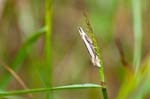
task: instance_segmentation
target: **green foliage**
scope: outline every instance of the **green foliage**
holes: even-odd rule
[[[136,75],[134,75],[130,73],[126,75],[126,79],[125,79],[123,84],[122,85],[121,90],[120,88],[119,94],[117,99],[127,99],[131,97],[135,99],[143,99],[145,95],[147,95],[150,90],[150,87],[148,83],[150,82],[150,71],[149,73],[150,67],[150,58],[148,57],[144,63],[144,65],[142,65],[142,69],[141,67],[139,71]],[[135,90],[138,89],[138,91]]]
[[[63,92],[64,90],[83,89],[101,89],[103,98],[106,99],[110,96],[109,99],[114,98],[113,95],[109,94],[113,90],[115,91],[111,93],[117,94],[117,99],[146,99],[150,94],[150,59],[147,53],[147,50],[149,47],[148,43],[149,39],[144,41],[143,37],[149,37],[149,32],[147,26],[145,30],[144,30],[146,25],[149,24],[149,17],[144,20],[147,14],[149,16],[146,12],[149,8],[148,4],[150,4],[149,0],[119,0],[100,0],[94,1],[90,0],[83,4],[82,0],[64,0],[66,1],[58,0],[47,0],[43,2],[45,7],[41,6],[39,10],[36,7],[36,3],[39,7],[41,1],[39,0],[28,1],[24,0],[25,2],[23,6],[19,1],[11,1],[6,7],[4,2],[0,3],[0,21],[2,21],[0,29],[0,40],[0,55],[2,51],[1,52],[1,47],[6,46],[3,43],[2,37],[9,36],[10,34],[3,35],[3,31],[5,33],[26,32],[23,30],[29,30],[25,28],[30,22],[38,24],[37,26],[45,26],[44,28],[40,29],[36,32],[32,33],[31,37],[26,39],[17,53],[11,64],[9,64],[12,70],[17,71],[21,66],[24,62],[27,56],[31,54],[33,50],[33,46],[38,40],[42,36],[44,36],[44,55],[42,61],[40,56],[36,58],[31,59],[34,66],[34,68],[30,65],[30,72],[34,72],[38,69],[38,76],[36,75],[34,83],[29,87],[31,89],[20,90],[8,91],[11,83],[12,76],[8,73],[4,73],[0,82],[0,98],[17,99],[25,99],[17,95],[20,95],[32,93],[40,93],[41,97],[37,97],[42,99],[46,92],[46,99],[53,99],[53,95],[58,93],[52,93],[58,91]],[[84,58],[80,54],[82,60],[78,63],[75,59],[69,60],[71,56],[69,52],[77,57],[80,47],[76,46],[74,42],[78,42],[78,40],[73,38],[76,36],[75,31],[70,31],[78,26],[78,22],[73,20],[79,20],[79,14],[81,10],[85,10],[87,8],[90,19],[86,18],[86,22],[88,30],[87,32],[90,36],[94,44],[94,47],[98,56],[100,60],[101,68],[99,68],[99,73],[97,77],[94,67],[86,68],[83,67],[79,68],[77,66],[81,65],[80,62],[87,63]],[[125,55],[123,55],[123,58],[127,56],[127,60],[131,61],[132,59],[128,57],[133,56],[133,60],[133,64],[128,63],[127,65],[123,63],[124,67],[122,69],[118,69],[118,66],[122,66],[120,60],[119,62],[118,54],[115,47],[114,40],[115,37],[119,37],[122,41],[125,48]],[[73,82],[66,82],[64,78],[68,79],[73,78],[72,71],[77,72],[82,68],[84,68],[81,73],[77,76],[75,75],[79,82],[83,80],[83,81],[88,79],[90,82],[96,79],[100,84],[87,83],[83,84],[76,84],[70,85],[67,83],[74,83],[75,79]],[[34,13],[34,9],[37,11],[35,15],[33,14],[32,18],[30,18],[31,13],[27,14],[29,10],[33,10]],[[53,85],[60,85],[56,83],[66,83],[69,85],[59,86],[53,87]],[[132,34],[133,31],[134,37],[133,43],[129,40]],[[144,62],[142,59],[142,50],[144,54],[143,57],[147,56]],[[38,85],[41,80],[44,86],[40,87]],[[4,20],[2,17],[3,9],[5,9],[4,16]],[[28,8],[28,3],[31,3],[31,8],[32,9]],[[15,14],[15,19],[10,22],[13,18],[10,18]],[[44,8],[42,11],[38,17],[38,12],[39,11]],[[52,37],[54,42],[54,46],[52,46]],[[70,49],[74,45],[75,50]],[[52,57],[56,58],[59,57],[59,59],[54,59],[54,62]],[[58,79],[62,82],[52,80]],[[109,88],[115,88],[113,89],[107,90],[109,85]],[[143,34],[143,30],[148,32]],[[7,40],[11,38],[14,37],[10,37],[5,39]],[[142,10],[142,4],[145,4],[143,8]],[[89,19],[92,23],[92,27],[89,21]],[[102,50],[99,46],[99,43],[102,47]],[[73,66],[76,66],[76,67],[71,67],[69,63]],[[0,72],[3,74],[3,70],[0,70]],[[55,75],[53,76],[56,72],[59,76]],[[32,3],[34,3],[35,8],[33,7]],[[11,30],[10,27],[16,28]],[[118,79],[118,74],[119,76],[122,79]],[[134,48],[133,52],[131,52],[132,48]],[[128,71],[126,67],[130,67]],[[84,76],[81,74],[89,74]],[[103,59],[105,63],[106,62],[104,67]],[[104,69],[105,68],[106,72],[104,74]],[[29,84],[31,79],[24,79],[29,80]],[[133,53],[132,55],[129,55],[129,53]],[[63,67],[57,67],[57,65],[61,66]],[[106,79],[108,75],[108,82]],[[141,45],[145,42],[144,46]],[[24,9],[24,5],[27,5]],[[144,19],[142,16],[144,13]],[[28,17],[24,17],[25,14]],[[54,37],[53,37],[52,33],[54,33]],[[102,55],[104,56],[102,61]],[[62,61],[60,57],[63,57]],[[88,76],[94,74],[94,76]],[[100,94],[99,90],[97,93]],[[43,22],[38,22],[42,20]],[[13,44],[11,46],[15,47]],[[134,69],[130,71],[133,67]],[[91,72],[86,72],[89,70]],[[42,92],[44,95],[41,95]],[[13,7],[13,9],[9,9]],[[20,15],[19,10],[21,13]],[[44,16],[43,11],[45,14]],[[27,24],[20,24],[25,23]]]
[[[5,92],[1,91],[0,93],[0,97],[8,96],[17,95],[25,94],[32,93],[47,92],[57,91],[62,90],[78,89],[93,88],[99,88],[103,87],[97,84],[92,84],[88,83],[90,84],[76,84],[72,85],[60,86],[49,88],[40,88],[34,89],[22,90],[9,92]]]
[[[19,70],[20,65],[21,65],[28,54],[33,45],[41,36],[45,32],[45,28],[43,28],[38,31],[34,33],[32,33],[33,35],[26,40],[22,47],[19,51],[17,55],[16,56],[16,57],[11,65],[11,68],[16,71],[18,68]],[[6,74],[4,78],[0,84],[0,89],[6,89],[6,87],[7,87],[10,80],[12,76],[10,75],[12,74]]]

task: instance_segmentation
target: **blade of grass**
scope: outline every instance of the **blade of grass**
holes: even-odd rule
[[[32,93],[47,92],[53,91],[66,90],[75,89],[79,89],[94,88],[102,88],[102,86],[97,84],[92,84],[88,83],[90,84],[77,84],[71,85],[61,86],[49,88],[39,88],[35,89],[21,90],[17,91],[5,92],[0,92],[0,97],[8,96],[17,95],[25,94]]]
[[[135,40],[134,47],[134,55],[133,64],[135,68],[135,75],[139,70],[141,60],[141,56],[142,44],[142,22],[141,7],[141,0],[132,0],[132,5],[133,15],[133,19],[134,33],[134,42]]]
[[[52,78],[51,72],[52,74],[52,65],[51,67],[52,60],[52,56],[51,58],[52,54],[51,40],[52,28],[52,12],[53,14],[52,10],[53,11],[52,7],[53,9],[52,4],[52,0],[46,0],[46,19],[45,17],[46,28],[45,43],[45,56],[46,60],[45,58],[46,67],[45,72],[48,73],[44,76],[49,78],[47,79],[46,80],[46,85],[51,86],[51,78],[52,80],[51,76]]]
[[[1,65],[13,76],[16,80],[23,88],[24,89],[28,89],[27,85],[25,83],[22,79],[15,71],[10,68],[10,66],[9,66],[0,60],[0,65]],[[32,99],[33,98],[32,94],[29,94],[28,97]]]
[[[27,99],[27,98],[19,96],[14,95],[12,96],[3,96],[0,98],[9,99]],[[7,91],[4,91],[0,90],[0,93],[7,93]]]
[[[135,76],[127,74],[127,77],[124,82],[119,92],[119,94],[117,98],[118,99],[124,99],[128,98],[129,94],[132,93],[135,88],[137,88],[140,82],[140,80],[144,77],[140,77],[142,76],[138,73],[140,72],[139,70],[141,61],[141,57],[142,43],[142,22],[141,7],[141,1],[139,0],[132,0],[132,5],[133,15],[133,19],[134,35],[134,42],[135,40],[134,47],[134,54],[133,63],[135,71]]]
[[[149,73],[150,69],[150,57],[149,54],[147,58],[146,56],[146,59],[142,62],[142,66],[140,67],[142,67],[140,71],[141,71],[142,82],[140,86],[139,85],[140,89],[139,91],[138,89],[138,93],[137,91],[136,94],[137,99],[146,99],[144,98],[148,99],[148,96],[147,98],[145,97],[149,94],[150,90],[150,84],[149,86],[150,78],[150,71]]]
[[[96,53],[97,54],[99,59],[100,59],[100,63],[101,67],[99,69],[100,78],[103,86],[105,86],[105,82],[106,84],[105,80],[104,67],[103,62],[101,57],[100,48],[98,46],[97,41],[95,36],[91,25],[88,17],[86,13],[87,12],[82,13],[84,14],[86,23],[88,28],[89,34],[90,34],[95,47]],[[107,88],[105,87],[102,88],[103,97],[104,99],[108,99]]]
[[[150,69],[150,57],[148,57],[144,63],[141,67],[142,67],[138,73],[137,73],[135,77],[132,73],[132,76],[130,72],[130,74],[127,74],[126,78],[122,85],[121,89],[119,90],[119,94],[117,98],[118,99],[125,99],[130,98],[128,97],[134,93],[134,92],[137,93],[133,96],[132,97],[132,98],[137,99],[142,99],[140,98],[135,98],[138,97],[142,97],[144,95],[145,91],[148,92],[149,92],[150,87],[147,85],[149,85],[150,77],[150,71],[149,73]],[[137,89],[139,90],[134,90]]]
[[[51,43],[52,27],[52,23],[53,7],[53,0],[46,0],[46,7],[45,11],[46,9],[45,18],[46,29],[45,46],[45,66],[42,73],[44,73],[44,76],[42,77],[45,77],[45,85],[48,87],[52,87],[52,48]],[[47,93],[47,99],[53,99],[52,92],[51,94]]]
[[[133,91],[136,87],[137,89],[137,85],[138,86],[140,82],[140,77],[139,79],[136,75],[136,77],[130,74],[127,74],[127,75],[119,91],[119,93],[116,99],[128,99],[128,95],[129,97],[130,95]]]
[[[38,31],[34,33],[33,34],[30,38],[27,39],[22,48],[21,48],[16,56],[16,57],[11,65],[13,67],[11,67],[14,71],[18,69],[21,64],[24,60],[27,55],[28,51],[32,46],[40,37],[45,31],[45,28],[43,28]],[[0,85],[0,89],[6,89],[6,87],[7,87],[12,76],[10,75],[12,74],[6,74],[5,76],[1,81]]]

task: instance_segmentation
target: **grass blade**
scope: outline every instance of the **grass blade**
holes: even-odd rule
[[[0,92],[0,97],[8,96],[17,95],[25,94],[32,93],[46,92],[55,91],[66,90],[75,89],[79,89],[94,88],[102,88],[102,86],[97,84],[92,84],[88,83],[90,84],[77,84],[71,85],[61,86],[49,88],[39,88],[35,89],[21,90],[17,91],[5,92]]]
[[[90,21],[86,13],[87,12],[82,13],[84,14],[86,23],[88,28],[89,33],[93,42],[94,48],[95,46],[96,54],[97,54],[99,59],[100,59],[99,63],[101,67],[99,69],[99,73],[102,85],[105,86],[106,86],[105,82],[106,83],[105,79],[104,68],[103,61],[101,57],[101,54],[99,46],[98,46],[96,38],[93,31],[92,27],[90,23]],[[102,90],[103,97],[104,99],[108,99],[107,87],[103,87]]]
[[[16,57],[11,65],[11,67],[13,70],[17,70],[24,60],[27,55],[28,51],[32,46],[39,38],[45,31],[45,28],[43,28],[38,31],[34,33],[33,34],[29,39],[27,39],[22,48],[21,48],[16,56]],[[0,83],[0,87],[1,89],[5,89],[7,87],[10,80],[12,76],[10,75],[12,74],[6,74],[4,78],[5,79],[0,80],[3,82]]]
[[[137,72],[136,76],[132,74],[131,76],[131,74],[127,74],[126,78],[123,83],[121,89],[120,88],[119,93],[117,99],[126,99],[130,97],[132,94],[132,98],[137,99],[144,99],[142,98],[138,98],[140,97],[144,97],[142,96],[149,92],[150,88],[149,84],[150,80],[150,57],[148,57],[141,67],[142,67],[138,73]],[[134,94],[135,93],[137,94]]]
[[[132,4],[133,14],[133,19],[134,33],[135,44],[134,45],[134,57],[133,64],[135,68],[135,73],[137,73],[139,69],[141,60],[141,56],[142,44],[142,21],[141,6],[141,0],[132,0]]]
[[[45,17],[46,33],[45,38],[45,65],[43,70],[43,74],[45,75],[43,75],[45,79],[44,78],[45,82],[45,85],[48,87],[52,87],[52,49],[51,42],[52,28],[52,24],[53,8],[53,0],[46,0],[45,5],[46,5],[46,9],[44,10],[46,10]],[[47,99],[53,99],[53,96],[51,92],[51,94],[47,93]]]

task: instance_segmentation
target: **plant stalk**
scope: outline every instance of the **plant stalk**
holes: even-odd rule
[[[53,8],[53,4],[52,2],[54,1],[50,0],[46,0],[46,9],[45,20],[46,28],[45,43],[45,55],[46,59],[45,60],[45,68],[44,70],[45,74],[44,72],[45,79],[45,83],[47,87],[52,87],[52,47],[51,42],[52,28],[52,22]],[[50,94],[49,92],[47,95],[47,99],[54,99],[51,97],[53,97],[52,93]]]
[[[97,43],[97,41],[93,31],[92,27],[90,23],[90,21],[88,17],[86,12],[83,12],[84,18],[85,16],[85,21],[88,28],[89,33],[95,47],[96,52],[96,56],[97,54],[99,59],[100,59],[100,63],[101,67],[99,69],[100,78],[102,83],[102,87],[103,85],[102,90],[103,98],[106,99],[108,99],[107,86],[106,88],[105,82],[106,84],[104,70],[104,66],[102,61],[100,49]]]
[[[141,0],[132,0],[132,4],[133,16],[133,20],[134,34],[134,55],[133,64],[135,68],[135,73],[136,75],[139,70],[141,61],[141,57],[142,43],[142,22],[141,7]]]
[[[103,84],[103,86],[105,86],[105,82],[107,82],[105,80],[104,67],[102,63],[103,62],[99,62],[101,63],[101,68],[99,69],[100,77],[101,80]],[[102,90],[103,97],[104,99],[108,99],[108,97],[107,88],[105,87],[103,87]],[[101,61],[102,61],[102,60],[101,59]]]

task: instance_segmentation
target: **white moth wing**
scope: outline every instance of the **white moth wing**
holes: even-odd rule
[[[91,60],[94,66],[96,66],[101,67],[100,62],[100,60],[96,54],[95,48],[92,41],[88,36],[83,30],[80,26],[79,28],[79,32],[81,37],[85,44],[85,46],[86,46],[91,58]]]

